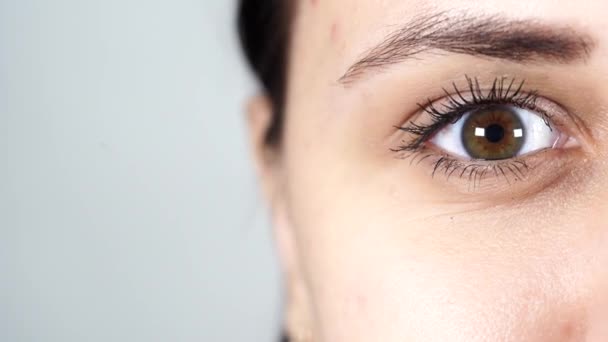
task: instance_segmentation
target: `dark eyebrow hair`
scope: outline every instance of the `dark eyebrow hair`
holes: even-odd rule
[[[343,84],[351,83],[367,71],[398,63],[430,50],[441,50],[454,53],[503,59],[521,63],[543,60],[558,63],[565,63],[588,59],[595,44],[589,35],[579,33],[567,26],[551,26],[535,20],[511,20],[498,16],[472,16],[466,13],[441,12],[437,14],[418,17],[387,36],[382,42],[365,53],[363,57],[353,64],[339,80]]]

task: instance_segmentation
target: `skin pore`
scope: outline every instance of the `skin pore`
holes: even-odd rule
[[[544,0],[524,1],[302,0],[294,2],[284,126],[279,146],[266,145],[264,135],[272,119],[273,108],[264,96],[250,101],[249,125],[260,177],[272,213],[273,227],[286,282],[286,328],[293,341],[357,342],[366,341],[608,341],[608,135],[608,27],[605,19],[608,3],[597,0],[565,1]],[[453,153],[455,147],[438,139],[423,140],[415,149],[409,145],[418,138],[411,128],[433,124],[432,107],[443,111],[453,98],[464,103],[492,93],[505,106],[511,96],[534,95],[534,105],[524,109],[528,115],[541,115],[548,123],[542,134],[561,136],[559,142],[506,161],[468,160]]]

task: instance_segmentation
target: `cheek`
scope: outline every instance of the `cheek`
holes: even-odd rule
[[[467,248],[467,243],[454,244],[450,239],[423,238],[394,233],[394,222],[386,222],[376,213],[357,208],[345,219],[327,219],[300,228],[309,232],[300,234],[302,251],[316,317],[324,341],[499,341],[544,341],[548,335],[558,341],[568,336],[580,337],[586,318],[586,296],[577,289],[587,289],[584,279],[567,279],[561,274],[572,274],[574,269],[582,270],[586,267],[580,259],[562,257],[563,250],[541,258],[512,249],[489,250],[488,246]],[[415,222],[421,230],[438,228],[432,222]],[[342,212],[334,206],[336,213]]]
[[[593,285],[601,274],[590,270],[608,261],[596,236],[580,233],[590,232],[582,211],[579,215],[552,213],[542,217],[524,209],[446,214],[445,208],[424,199],[424,186],[412,181],[396,185],[394,179],[408,180],[407,176],[376,169],[369,163],[358,163],[334,156],[341,154],[327,146],[323,148],[311,142],[289,147],[287,167],[289,210],[315,313],[316,328],[322,341],[503,341],[575,341],[583,339],[590,321],[590,307],[600,291]],[[397,189],[409,189],[407,196]],[[563,227],[570,227],[565,234]]]

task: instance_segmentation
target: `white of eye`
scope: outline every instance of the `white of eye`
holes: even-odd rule
[[[554,148],[560,139],[560,133],[556,129],[549,126],[541,116],[529,110],[511,106],[511,110],[518,116],[522,123],[523,129],[519,129],[512,131],[516,138],[524,138],[524,143],[516,157],[549,148]],[[446,152],[464,159],[470,160],[473,159],[467,151],[462,141],[462,133],[463,125],[471,114],[475,113],[475,111],[470,111],[462,116],[456,123],[447,125],[436,134],[430,142]],[[477,128],[475,134],[479,136],[483,136],[485,132],[482,132],[483,128]]]

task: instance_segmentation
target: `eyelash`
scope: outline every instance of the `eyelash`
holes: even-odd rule
[[[429,98],[425,104],[418,104],[421,110],[429,115],[431,119],[429,123],[419,124],[412,122],[405,126],[396,128],[416,137],[410,142],[406,143],[391,151],[405,155],[404,159],[412,157],[410,164],[419,163],[435,155],[432,177],[439,171],[445,171],[448,178],[455,174],[472,182],[475,187],[486,173],[490,172],[498,178],[503,177],[510,184],[509,173],[517,182],[525,177],[525,172],[530,169],[525,161],[517,158],[510,160],[479,163],[472,161],[465,162],[449,156],[430,153],[424,153],[428,141],[432,139],[434,135],[449,124],[454,124],[467,113],[474,110],[480,110],[487,106],[504,105],[510,105],[534,111],[540,115],[551,130],[551,115],[536,105],[539,96],[537,91],[524,91],[525,79],[519,82],[514,78],[509,80],[505,77],[495,78],[491,89],[486,92],[482,90],[478,79],[464,75],[467,82],[467,89],[466,93],[470,98],[464,97],[465,92],[461,91],[456,84],[452,83],[455,94],[451,94],[446,88],[442,89],[448,101],[441,109]]]

